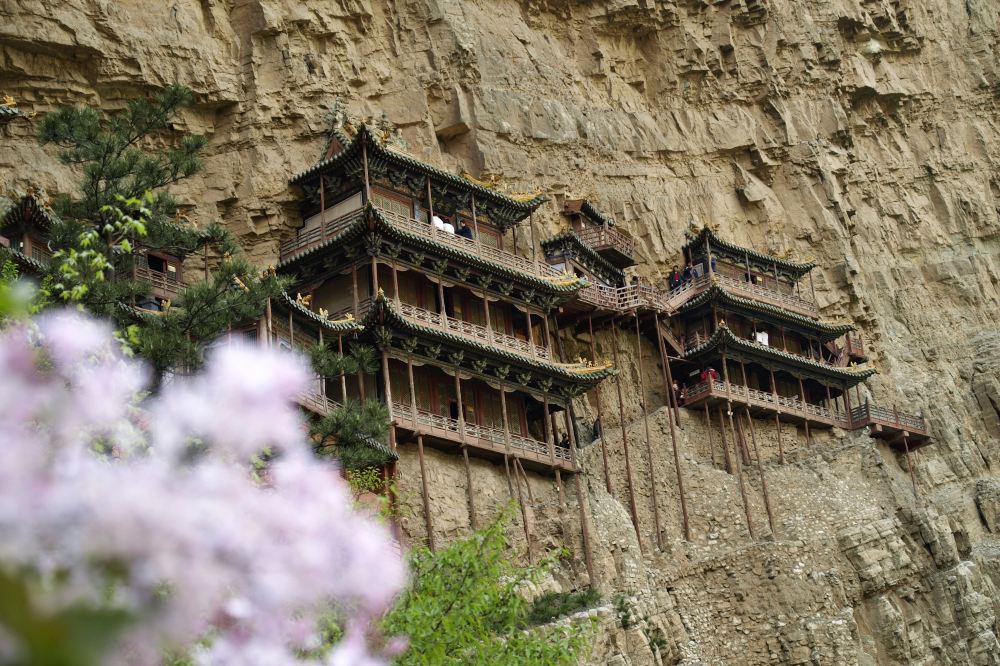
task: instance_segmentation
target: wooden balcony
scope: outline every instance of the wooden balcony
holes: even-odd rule
[[[574,232],[581,241],[613,264],[621,268],[634,265],[635,247],[634,239],[613,227],[585,224],[583,228]]]
[[[499,332],[487,327],[426,310],[397,300],[393,304],[401,314],[408,319],[422,325],[431,327],[479,343],[498,347],[508,351],[528,357],[547,361],[551,360],[550,351],[546,348],[508,334]]]
[[[441,245],[449,247],[520,272],[544,279],[564,278],[563,273],[543,262],[540,263],[468,238],[436,228],[432,225],[379,207],[379,212],[389,224],[404,232],[421,236]],[[363,213],[362,208],[322,224],[281,244],[280,249],[280,261],[284,263],[308,251],[329,241],[357,220]]]
[[[653,311],[669,314],[685,302],[703,291],[711,284],[706,275],[694,279],[668,292],[659,289],[645,281],[617,288],[598,284],[592,284],[577,293],[580,301],[597,309],[620,313],[635,311]]]
[[[327,221],[316,228],[299,233],[293,238],[281,243],[279,250],[279,261],[283,263],[295,258],[316,247],[328,242],[361,217],[363,213],[363,209],[358,209]]]
[[[925,420],[922,416],[901,412],[895,407],[890,409],[873,405],[867,403],[852,408],[851,413],[852,428],[869,427],[871,437],[887,440],[889,444],[896,448],[902,448],[907,447],[912,450],[931,443],[928,427]],[[903,440],[904,434],[907,440],[905,446]]]
[[[782,396],[769,392],[717,380],[701,382],[687,389],[684,407],[701,408],[706,404],[713,406],[731,399],[733,403],[748,407],[755,416],[772,415],[779,412],[783,421],[801,423],[807,420],[812,425],[821,425],[849,430],[856,430],[868,427],[870,436],[886,440],[895,448],[903,448],[903,434],[907,438],[910,451],[927,444],[930,439],[926,421],[921,416],[875,406],[868,403],[853,407],[850,414],[790,397]]]
[[[731,395],[732,402],[750,407],[754,415],[772,414],[780,410],[783,420],[799,423],[808,420],[812,424],[819,424],[846,429],[850,429],[850,422],[847,414],[839,410],[831,410],[823,406],[805,402],[797,398],[782,396],[736,384],[727,384],[723,381],[709,382],[705,381],[688,388],[684,405],[688,407],[702,406],[706,402],[711,405],[724,401]]]
[[[147,267],[141,267],[137,266],[134,270],[134,279],[145,283],[149,285],[151,295],[163,299],[171,300],[177,297],[184,287],[183,283],[166,273],[154,270]]]
[[[760,284],[755,284],[717,273],[713,277],[724,288],[737,295],[764,303],[767,303],[798,314],[812,318],[818,318],[819,314],[816,304],[798,296],[773,289]]]
[[[464,445],[482,457],[499,460],[505,453],[516,457],[528,466],[540,470],[558,469],[570,472],[577,471],[569,449],[536,440],[498,428],[466,423],[419,408],[414,412],[411,405],[393,402],[393,422],[397,427],[421,434],[428,438],[430,443],[446,449],[458,447]]]

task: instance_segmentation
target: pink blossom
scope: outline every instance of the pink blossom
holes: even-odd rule
[[[145,396],[148,375],[140,365],[121,356],[108,328],[96,321],[66,311],[40,319],[36,325],[13,325],[0,334],[0,441],[0,568],[29,570],[51,583],[33,604],[52,611],[74,603],[109,605],[133,612],[137,619],[105,662],[115,664],[159,664],[164,647],[189,647],[208,634],[214,638],[194,654],[199,661],[215,665],[300,664],[295,648],[314,644],[316,620],[333,604],[349,621],[348,636],[323,663],[377,666],[385,661],[369,646],[370,620],[382,614],[405,583],[405,567],[386,528],[353,511],[350,494],[334,466],[311,455],[303,420],[294,400],[310,376],[302,363],[288,355],[247,348],[225,348],[215,352],[202,375],[169,384],[159,396]],[[247,461],[266,447],[276,454],[266,488],[254,482]],[[124,578],[109,589],[108,563],[123,565]],[[0,629],[0,654],[13,640]]]

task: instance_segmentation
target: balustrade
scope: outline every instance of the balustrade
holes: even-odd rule
[[[611,227],[586,225],[583,229],[574,232],[583,243],[598,251],[608,248],[614,249],[625,256],[634,257],[635,243],[634,239],[618,230]]]
[[[549,444],[514,433],[505,433],[502,427],[486,426],[470,423],[463,423],[458,420],[418,408],[415,418],[410,404],[393,402],[393,413],[398,422],[404,425],[415,420],[417,424],[453,433],[456,438],[460,438],[463,432],[469,438],[473,438],[496,445],[489,447],[501,451],[505,449],[508,436],[512,447],[531,454],[534,459],[550,460]],[[571,464],[571,453],[566,447],[554,446],[554,455],[556,460]]]
[[[177,280],[172,278],[166,273],[149,269],[148,267],[136,266],[134,272],[135,279],[149,284],[153,288],[161,291],[166,296],[171,297],[175,297],[179,294],[183,284]]]

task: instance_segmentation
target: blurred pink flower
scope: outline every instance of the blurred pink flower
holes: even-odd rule
[[[249,348],[221,348],[208,362],[205,374],[167,385],[159,396],[145,397],[148,376],[143,367],[121,356],[107,326],[75,313],[63,312],[39,318],[36,325],[14,325],[0,334],[0,452],[0,567],[30,570],[51,584],[36,606],[53,610],[73,603],[107,604],[133,612],[137,619],[107,663],[159,664],[164,647],[189,646],[210,633],[212,640],[194,654],[200,662],[216,665],[301,664],[295,649],[317,642],[309,630],[331,605],[347,618],[347,637],[323,663],[360,665],[385,663],[368,645],[369,621],[384,612],[405,583],[405,566],[386,528],[352,511],[352,498],[334,466],[311,455],[304,423],[294,400],[310,377],[303,363],[290,355]],[[275,455],[266,488],[252,480],[248,459],[268,447]],[[122,571],[122,580],[109,581],[109,570]],[[6,639],[0,630],[0,655]]]

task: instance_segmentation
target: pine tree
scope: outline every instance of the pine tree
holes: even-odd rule
[[[197,228],[178,214],[178,206],[168,187],[198,172],[202,166],[200,155],[207,143],[204,136],[181,133],[172,128],[179,111],[194,99],[191,90],[174,84],[150,98],[134,98],[122,111],[107,116],[87,107],[66,107],[43,116],[39,126],[39,142],[60,147],[59,160],[77,169],[81,176],[76,192],[61,194],[53,204],[60,221],[51,232],[51,244],[55,252],[53,264],[43,283],[43,294],[52,302],[78,302],[93,313],[113,319],[134,351],[148,359],[159,376],[172,369],[198,365],[202,346],[231,327],[260,316],[267,298],[280,294],[281,282],[272,272],[260,276],[242,256],[238,244],[218,222]],[[150,313],[134,307],[148,296],[148,285],[130,278],[139,252],[154,250],[182,258],[208,248],[222,258],[206,279],[181,289],[179,297],[160,313]]]

